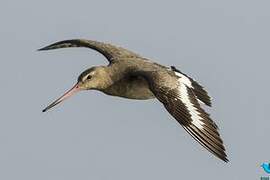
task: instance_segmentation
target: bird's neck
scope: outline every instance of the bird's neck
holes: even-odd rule
[[[101,91],[105,91],[103,90],[107,89],[117,82],[121,79],[122,79],[124,74],[121,70],[123,69],[116,66],[110,65],[112,66],[104,67],[103,72],[102,79],[103,77],[102,83],[100,85],[99,90]]]

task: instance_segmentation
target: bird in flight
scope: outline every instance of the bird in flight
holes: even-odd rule
[[[200,84],[173,66],[169,67],[163,66],[126,49],[109,44],[96,41],[80,39],[66,40],[60,41],[40,49],[40,51],[72,47],[84,47],[96,50],[103,55],[110,63],[106,66],[98,66],[92,67],[86,70],[79,75],[77,82],[74,86],[62,96],[46,107],[43,111],[44,112],[55,106],[75,93],[84,90],[98,90],[108,95],[121,97],[131,99],[145,100],[155,98],[161,102],[169,113],[174,117],[191,136],[205,148],[217,157],[226,162],[228,161],[223,142],[218,131],[218,127],[210,117],[210,115],[203,110],[200,104],[211,106],[211,100],[208,94]]]

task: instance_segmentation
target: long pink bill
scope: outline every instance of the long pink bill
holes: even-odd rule
[[[63,101],[77,92],[81,90],[80,89],[78,85],[78,83],[68,91],[62,96],[56,100],[44,109],[43,108],[42,112],[45,112],[55,106]]]

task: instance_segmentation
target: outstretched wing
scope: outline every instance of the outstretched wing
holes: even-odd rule
[[[122,58],[139,57],[139,55],[132,52],[126,49],[109,44],[91,40],[77,39],[73,39],[71,40],[66,40],[57,42],[40,49],[39,50],[39,51],[57,49],[61,48],[76,47],[84,47],[88,48],[93,49],[104,55],[108,60],[110,62],[111,62],[116,59]]]
[[[148,81],[150,85],[151,90],[155,95],[159,101],[163,103],[168,112],[177,120],[190,135],[204,147],[209,151],[219,158],[226,162],[228,161],[223,142],[219,134],[217,126],[210,117],[208,113],[203,110],[198,102],[198,98],[195,93],[193,89],[183,82],[183,79],[177,79],[177,78],[165,73],[145,72],[141,73]]]

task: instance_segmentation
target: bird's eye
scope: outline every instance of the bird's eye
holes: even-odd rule
[[[90,76],[89,74],[86,79],[89,80],[92,78],[91,74]]]

